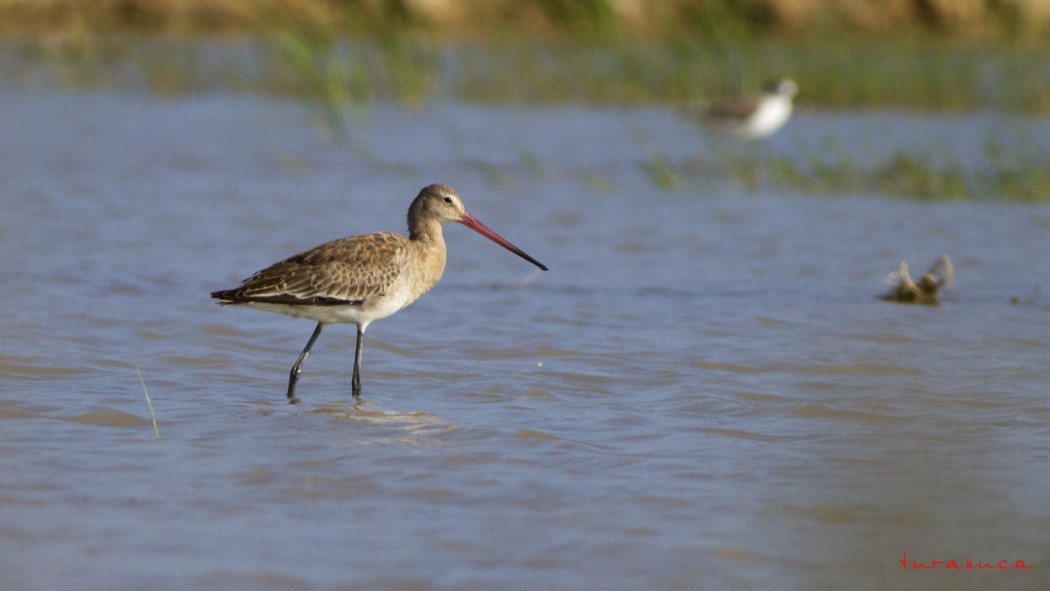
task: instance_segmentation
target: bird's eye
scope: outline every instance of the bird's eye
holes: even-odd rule
[[[454,203],[454,199],[450,196],[445,196],[444,198],[444,202],[448,204],[452,204]]]

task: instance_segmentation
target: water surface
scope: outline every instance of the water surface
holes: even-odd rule
[[[352,121],[350,145],[334,145],[292,103],[221,94],[161,100],[132,93],[8,90],[0,123],[0,264],[6,303],[0,330],[0,589],[168,589],[1045,589],[1050,583],[1050,457],[1049,206],[988,201],[919,202],[878,195],[812,196],[746,188],[716,175],[663,191],[646,170],[654,152],[680,163],[710,155],[710,143],[668,109],[520,109],[438,104],[413,112],[380,103]],[[250,310],[220,309],[206,297],[279,258],[339,236],[377,230],[403,231],[405,208],[420,187],[435,181],[455,186],[474,215],[552,268],[546,274],[459,226],[445,228],[450,260],[442,284],[409,308],[371,326],[365,352],[362,401],[349,397],[354,328],[327,328],[305,367],[296,407],[283,400],[288,370],[313,329],[311,323]],[[790,155],[832,139],[857,150],[949,151],[961,161],[979,160],[987,138],[1008,129],[999,117],[803,113],[758,152]],[[956,279],[941,307],[907,307],[877,301],[885,275],[905,259],[919,272],[945,252],[955,261]],[[905,551],[909,560],[1025,561],[1030,570],[918,572],[900,567]],[[148,387],[162,438],[155,441],[136,361]]]

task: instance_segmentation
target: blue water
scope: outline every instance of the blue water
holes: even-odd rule
[[[19,589],[1044,589],[1049,586],[1050,298],[1050,206],[985,200],[922,202],[875,194],[811,195],[747,186],[688,163],[709,157],[711,143],[669,109],[487,108],[440,102],[412,112],[380,103],[350,121],[350,143],[335,144],[292,102],[221,94],[161,99],[128,92],[1,91],[0,144],[0,271],[5,289],[0,346],[0,589]],[[253,310],[219,309],[208,295],[287,255],[339,236],[378,230],[403,231],[405,210],[419,188],[433,181],[455,186],[473,214],[551,268],[546,274],[460,226],[446,228],[450,259],[444,280],[419,302],[368,329],[360,403],[349,397],[353,327],[327,328],[306,365],[295,407],[284,402],[287,375],[313,324]],[[979,160],[999,117],[803,112],[757,152],[790,157],[832,140],[871,154],[895,145],[923,154],[946,149],[959,161]],[[908,307],[879,301],[884,277],[906,259],[916,275],[947,252],[957,273],[940,307]],[[903,569],[903,553],[911,560],[1024,561],[1031,569],[993,572]],[[646,170],[658,155],[694,173],[665,189]],[[156,440],[136,362],[147,387],[161,438]]]

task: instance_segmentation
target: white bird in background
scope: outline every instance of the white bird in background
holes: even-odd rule
[[[701,121],[715,129],[748,140],[760,138],[771,134],[784,125],[790,117],[793,109],[792,101],[799,89],[791,79],[781,79],[768,85],[764,95],[716,101],[704,108],[700,114]]]

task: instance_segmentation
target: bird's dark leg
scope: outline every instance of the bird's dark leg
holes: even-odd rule
[[[287,395],[290,404],[295,404],[299,402],[295,396],[294,391],[301,372],[302,365],[306,359],[312,347],[319,336],[325,323],[319,322],[304,349],[293,366],[290,373]]]
[[[360,369],[364,336],[364,328],[359,326],[357,332],[357,336],[353,374],[352,381],[352,395],[356,398],[360,398],[361,392],[360,373]]]

